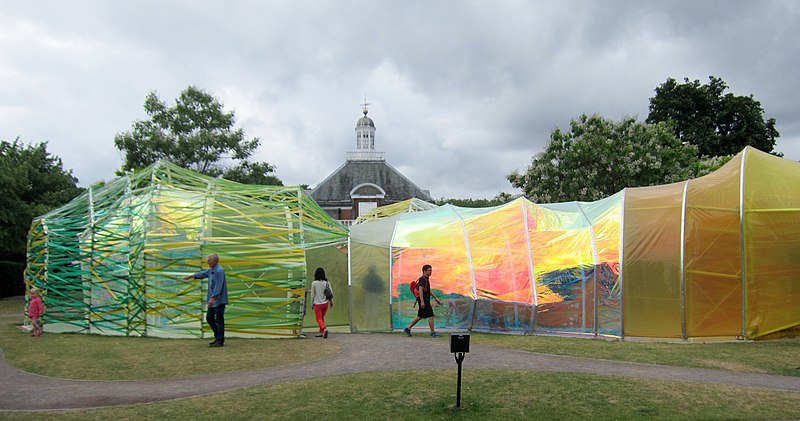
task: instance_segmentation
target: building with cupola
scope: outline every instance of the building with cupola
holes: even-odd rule
[[[355,127],[356,137],[356,149],[347,153],[345,162],[336,170],[310,191],[311,197],[332,217],[348,225],[359,216],[375,208],[415,198],[430,202],[434,202],[428,190],[423,190],[401,173],[386,162],[384,152],[375,151],[375,139],[376,127],[373,120],[368,115],[367,102],[362,109],[363,116],[358,119]]]

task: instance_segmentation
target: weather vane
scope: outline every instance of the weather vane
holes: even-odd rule
[[[364,95],[364,103],[360,104],[362,106],[364,115],[366,115],[368,112],[368,106],[371,104],[367,102],[366,93]]]

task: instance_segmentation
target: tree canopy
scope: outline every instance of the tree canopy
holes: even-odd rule
[[[545,151],[533,157],[532,163],[524,173],[514,172],[506,176],[513,186],[521,189],[530,200],[540,203],[554,203],[568,201],[594,201],[610,196],[626,187],[647,186],[676,182],[711,171],[719,166],[714,163],[702,165],[695,146],[683,143],[672,134],[672,127],[667,123],[649,124],[641,123],[632,118],[625,118],[618,122],[609,120],[597,115],[581,115],[578,119],[571,121],[569,131],[554,130]]]
[[[516,199],[519,196],[504,192],[500,192],[493,199],[473,199],[469,198],[465,199],[447,198],[442,198],[435,200],[434,204],[441,206],[446,204],[450,204],[461,207],[478,208],[492,207],[502,205],[510,202]]]
[[[61,159],[46,152],[47,143],[43,142],[35,145],[24,145],[18,138],[11,142],[0,140],[0,260],[25,261],[27,234],[34,217],[39,216],[71,200],[84,190],[76,186],[77,180],[70,171],[64,169]]]
[[[646,123],[672,122],[674,133],[681,141],[690,143],[698,147],[700,155],[709,156],[735,155],[749,145],[765,152],[772,152],[779,134],[775,127],[775,118],[764,120],[764,111],[759,101],[750,96],[737,96],[731,93],[724,93],[728,86],[722,79],[710,75],[709,83],[704,85],[698,80],[690,82],[688,78],[684,78],[684,83],[679,83],[671,77],[655,89],[655,96],[650,99],[649,113]]]
[[[228,169],[224,174],[224,178],[233,181],[245,184],[274,185],[279,186],[283,185],[282,181],[276,176],[271,174],[276,170],[271,164],[264,162],[254,162],[245,161],[236,166]]]
[[[153,91],[147,95],[144,106],[148,119],[134,121],[131,131],[118,134],[114,138],[115,146],[125,154],[122,170],[134,170],[143,168],[161,159],[165,159],[185,168],[215,177],[219,176],[236,181],[256,180],[273,184],[282,184],[278,178],[270,173],[274,172],[274,167],[267,163],[252,163],[249,159],[261,143],[258,138],[246,139],[243,130],[235,127],[235,112],[226,112],[220,102],[210,94],[194,86],[188,86],[177,98],[174,106],[168,107]]]

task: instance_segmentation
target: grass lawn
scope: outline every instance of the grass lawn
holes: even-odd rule
[[[462,385],[462,408],[455,408],[456,383],[455,370],[446,370],[357,374],[282,383],[193,398],[148,404],[87,410],[47,412],[0,412],[0,418],[26,420],[97,420],[120,419],[154,420],[169,419],[260,419],[291,420],[346,419],[373,420],[382,419],[547,420],[589,419],[596,420],[627,420],[656,419],[679,420],[800,419],[800,394],[758,391],[730,387],[566,373],[545,373],[510,370],[464,370]]]
[[[471,343],[495,346],[531,352],[655,364],[775,374],[794,376],[800,376],[800,337],[778,339],[769,341],[690,343],[670,343],[638,342],[545,336],[502,335],[473,333],[471,337]]]
[[[67,420],[150,419],[398,419],[630,419],[730,420],[735,419],[800,419],[800,393],[775,392],[723,386],[572,373],[471,369],[466,364],[463,377],[462,408],[455,408],[456,380],[455,363],[452,370],[364,373],[281,383],[192,398],[146,404],[86,410],[31,412],[0,412],[0,419],[63,419]],[[11,364],[31,372],[58,377],[89,379],[135,379],[200,374],[207,365],[207,340],[187,340],[115,337],[75,334],[47,334],[37,339],[18,331],[22,301],[0,299],[0,345]],[[472,334],[472,343],[536,352],[661,364],[795,375],[800,375],[800,342],[797,338],[763,342],[733,343],[645,343],[539,336]],[[233,339],[223,349],[219,371],[234,371],[321,359],[340,350],[335,341],[283,339]]]
[[[105,380],[138,379],[184,376],[202,374],[208,370],[208,339],[170,339],[139,337],[119,337],[81,334],[60,334],[46,333],[38,338],[32,338],[29,334],[21,332],[17,327],[22,321],[21,311],[22,301],[18,299],[0,300],[0,346],[10,364],[32,373],[61,378]],[[294,339],[244,339],[234,338],[226,341],[226,347],[215,350],[220,358],[213,362],[217,372],[237,371],[306,362],[327,357],[339,352],[341,348],[337,342],[329,341]]]

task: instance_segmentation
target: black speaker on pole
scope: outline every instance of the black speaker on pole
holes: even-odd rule
[[[461,387],[462,367],[462,363],[465,357],[465,353],[469,353],[470,333],[450,333],[450,345],[451,353],[453,353],[458,366],[457,389],[457,400],[456,407],[460,408],[461,398]]]
[[[465,353],[469,352],[470,340],[470,333],[450,333],[450,353]]]

